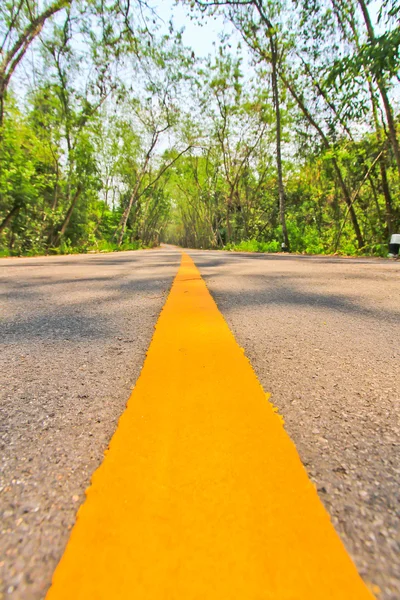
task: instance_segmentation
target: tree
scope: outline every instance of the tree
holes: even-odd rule
[[[153,9],[141,0],[68,2],[34,27],[5,71],[7,103],[3,94],[0,152],[0,252],[18,254],[135,248],[158,243],[162,238],[197,247],[220,247],[278,251],[284,243],[296,252],[385,253],[388,234],[400,227],[399,172],[396,151],[398,116],[394,99],[398,89],[398,6],[393,0],[385,0],[375,22],[368,5],[358,0],[297,0],[289,5],[281,0],[202,1],[184,2],[207,19],[216,11],[229,19],[236,33],[222,35],[209,58],[197,58],[192,50],[183,46],[182,33],[159,20]],[[12,0],[0,9],[0,36],[8,53],[39,16],[56,4],[21,0],[20,5]],[[21,63],[29,67],[16,72]]]
[[[290,243],[286,224],[285,193],[283,178],[282,153],[282,128],[281,105],[278,71],[278,66],[281,59],[280,52],[280,39],[278,33],[277,24],[272,21],[273,17],[279,10],[279,3],[273,2],[266,4],[261,0],[224,1],[220,0],[206,2],[196,0],[195,4],[202,10],[213,9],[217,7],[227,7],[229,17],[241,33],[247,44],[254,50],[261,50],[263,58],[271,67],[271,79],[276,122],[276,156],[280,217],[284,247],[290,251]],[[257,34],[262,26],[268,45],[268,53],[260,46]]]
[[[11,79],[17,67],[25,55],[32,42],[41,32],[47,20],[61,10],[71,5],[72,0],[55,0],[41,10],[39,2],[31,3],[26,0],[13,0],[3,4],[0,10],[0,18],[2,39],[0,45],[0,136],[4,118],[4,105],[7,89]]]

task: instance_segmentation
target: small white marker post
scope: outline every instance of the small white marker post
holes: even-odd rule
[[[393,257],[397,259],[399,258],[400,246],[400,234],[393,234],[391,237],[389,245],[389,257]]]

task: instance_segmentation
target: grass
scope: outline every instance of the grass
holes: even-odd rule
[[[222,250],[242,252],[269,253],[276,253],[281,251],[281,244],[276,240],[268,242],[260,242],[256,240],[247,240],[236,243],[230,243],[225,245]],[[350,256],[363,256],[388,257],[388,248],[387,244],[375,244],[366,246],[360,250],[355,249],[354,245],[350,243],[342,245],[335,255]],[[333,256],[333,253],[324,249],[321,244],[313,244],[300,251],[293,248],[291,254],[329,255]]]
[[[279,242],[275,240],[270,242],[259,242],[255,240],[249,240],[247,241],[242,241],[239,243],[230,243],[226,245],[221,249],[225,250],[229,250],[246,252],[273,253],[279,252],[280,248]]]
[[[62,242],[59,247],[51,247],[46,249],[40,248],[31,249],[25,252],[12,252],[7,248],[0,248],[0,258],[15,256],[34,256],[57,255],[85,254],[88,253],[105,253],[125,251],[129,251],[152,248],[156,246],[154,244],[146,245],[138,241],[131,243],[125,242],[119,246],[115,243],[112,243],[101,239],[98,243],[89,245],[73,246],[67,242]]]

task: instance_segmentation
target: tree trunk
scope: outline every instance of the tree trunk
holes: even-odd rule
[[[3,220],[0,225],[0,234],[1,234],[11,221],[18,213],[21,207],[20,205],[15,205],[12,209],[6,216]]]
[[[123,237],[125,232],[126,226],[133,204],[136,199],[139,188],[144,175],[144,172],[138,178],[133,191],[130,197],[128,204],[123,213],[118,227],[120,229],[117,243],[119,247],[122,243]],[[116,231],[114,235],[118,232]]]
[[[387,178],[385,160],[383,155],[379,158],[379,163],[382,180],[382,190],[385,198],[386,212],[386,219],[387,227],[391,232],[392,224],[392,208],[391,210],[392,203]],[[350,130],[337,110],[333,102],[332,103],[323,89],[314,79],[313,82],[319,94],[325,101],[335,116],[338,120],[351,141],[354,142],[354,138]],[[368,80],[374,118],[378,142],[382,143],[382,139],[380,133],[379,122],[376,111],[376,103],[372,86],[368,73],[367,67],[365,67]],[[379,209],[379,204],[377,203],[376,192],[372,176],[372,173],[368,177],[377,206]],[[312,79],[312,74],[309,68],[309,66],[304,63],[308,74],[309,74]],[[358,43],[357,45],[358,51],[359,49]]]
[[[364,241],[355,211],[353,205],[350,193],[344,181],[340,167],[336,159],[333,156],[332,161],[339,184],[343,194],[343,197],[348,208],[353,226],[356,236],[359,249],[364,248]],[[331,147],[328,139],[321,128],[310,113],[299,95],[294,88],[284,76],[280,72],[280,76],[284,84],[287,88],[298,105],[300,109],[308,121],[316,130],[319,134],[325,147],[328,151]]]
[[[285,193],[283,181],[281,150],[281,117],[280,108],[279,85],[278,79],[279,75],[278,70],[278,56],[277,39],[274,26],[272,22],[265,11],[263,0],[253,0],[252,3],[255,7],[263,23],[266,25],[270,44],[272,72],[272,82],[273,94],[276,117],[276,140],[277,160],[278,182],[279,205],[280,219],[285,246],[287,250],[290,250],[289,240],[286,223],[285,206]]]
[[[153,134],[151,143],[146,155],[141,173],[138,177],[133,191],[131,195],[127,206],[124,211],[119,224],[114,234],[114,239],[120,227],[118,239],[118,246],[121,246],[128,218],[134,202],[135,201],[142,181],[146,173],[147,167],[149,163],[152,153],[156,145],[161,132],[156,130]]]
[[[392,108],[389,99],[383,77],[375,76],[376,82],[381,96],[385,111],[389,133],[389,138],[391,142],[397,166],[398,172],[400,178],[400,149],[399,142],[397,138],[396,126],[394,120]],[[369,40],[372,44],[376,40],[374,31],[368,10],[365,0],[358,0],[365,22]]]
[[[395,157],[396,162],[398,171],[400,178],[400,150],[399,143],[397,137],[396,128],[392,110],[384,84],[378,80],[377,84],[380,91],[384,106],[389,130],[389,136],[392,146]]]
[[[387,177],[387,171],[384,154],[379,157],[379,165],[381,176],[382,191],[385,199],[385,213],[387,230],[389,235],[392,233],[393,221],[392,200]],[[378,104],[372,82],[372,78],[369,66],[364,60],[363,65],[368,83],[368,87],[370,96],[372,112],[378,142],[382,147],[383,143],[381,132],[381,127],[377,113]],[[356,48],[359,53],[361,51],[356,21],[353,15],[347,18],[349,24],[353,35]],[[364,5],[365,12],[363,12],[364,17],[368,31],[369,36],[374,36],[373,29],[366,6]],[[345,30],[340,18],[340,4],[336,6],[336,0],[332,0],[332,2],[343,31]],[[370,177],[370,183],[373,190],[374,196],[377,205],[378,215],[379,213],[379,204],[375,192],[372,177]]]
[[[4,119],[4,103],[8,85],[13,74],[16,68],[24,56],[32,41],[40,34],[47,19],[72,3],[72,0],[57,0],[48,7],[40,14],[31,21],[20,35],[12,47],[2,56],[3,60],[0,63],[0,142],[1,140],[1,131]]]
[[[161,131],[158,131],[153,134],[152,142],[145,159],[142,171],[136,183],[127,206],[122,216],[119,224],[114,233],[113,240],[116,236],[119,228],[121,228],[118,239],[118,245],[120,246],[122,242],[128,218],[134,202],[137,200],[139,189],[145,175],[147,171],[147,167],[154,149],[157,143]],[[169,163],[160,169],[156,177],[151,180],[151,181],[141,193],[139,197],[148,189],[158,181],[164,173],[166,171],[185,153],[193,147],[190,144],[186,149],[182,151]]]
[[[67,212],[60,230],[55,237],[53,241],[52,239],[51,245],[57,246],[60,242],[61,238],[65,233],[70,221],[73,212],[77,202],[83,190],[83,185],[79,184],[71,202]]]
[[[232,236],[231,228],[230,215],[231,201],[229,197],[227,203],[226,220],[227,236],[226,243],[230,243]]]
[[[393,233],[393,215],[391,195],[387,178],[386,166],[385,164],[384,157],[381,157],[379,164],[381,172],[382,184],[382,188],[385,200],[385,213],[387,229],[388,237]]]
[[[270,45],[272,60],[272,82],[273,96],[276,118],[276,153],[278,180],[279,207],[280,217],[280,221],[282,228],[283,241],[285,245],[285,250],[290,251],[290,246],[286,223],[285,194],[283,179],[283,175],[281,149],[281,115],[280,106],[279,87],[277,69],[277,64],[278,56],[276,42],[275,38],[271,34],[270,39]]]
[[[0,143],[3,137],[2,130],[4,122],[4,113],[5,109],[4,105],[5,97],[5,92],[4,83],[1,79],[1,76],[0,79]]]
[[[382,154],[379,159],[379,166],[381,174],[382,185],[382,189],[385,200],[385,211],[388,234],[391,235],[393,226],[392,201],[390,190],[387,177],[387,173],[384,154]],[[379,120],[377,112],[377,103],[371,81],[369,79],[369,89],[372,107],[373,116],[378,143],[382,145],[383,142],[381,132]]]

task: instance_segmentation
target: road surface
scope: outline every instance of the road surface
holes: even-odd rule
[[[399,533],[399,400],[400,264],[378,260],[254,255],[195,251],[190,253],[235,336],[249,358],[263,386],[285,419],[285,426],[338,531],[365,582],[379,586],[383,600],[400,598]],[[54,568],[61,557],[91,475],[100,462],[141,368],[155,325],[180,261],[180,251],[171,249],[129,253],[1,260],[2,294],[2,350],[1,354],[2,422],[2,531],[4,599],[41,599],[48,589]]]

